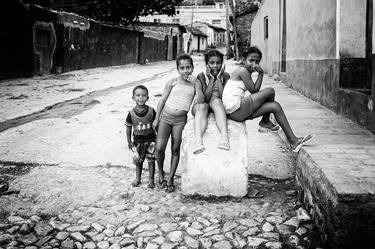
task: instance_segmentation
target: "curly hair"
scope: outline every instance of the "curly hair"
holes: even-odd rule
[[[219,57],[223,63],[223,61],[224,55],[220,52],[216,50],[210,50],[209,52],[204,55],[205,59],[205,63],[208,64],[209,58],[212,57]]]
[[[179,67],[181,59],[182,60],[189,60],[192,66],[194,66],[192,57],[188,54],[184,53],[180,54],[179,54],[176,59],[176,62],[177,68]]]
[[[261,61],[262,57],[262,53],[258,48],[254,46],[249,46],[251,47],[246,48],[243,53],[242,55],[244,59],[245,58],[250,54],[253,53],[255,53],[259,54],[260,58]]]

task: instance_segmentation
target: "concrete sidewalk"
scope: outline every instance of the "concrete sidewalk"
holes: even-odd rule
[[[319,229],[323,238],[327,240],[335,248],[372,248],[375,243],[374,235],[375,231],[375,136],[367,130],[363,129],[351,121],[336,114],[330,110],[290,89],[282,84],[272,84],[276,91],[276,100],[280,102],[290,122],[293,129],[297,135],[316,134],[316,138],[312,141],[310,146],[304,146],[297,155],[296,178],[300,196],[314,218],[315,223]],[[285,133],[281,132],[278,134],[286,141]],[[265,85],[274,81],[270,79],[265,79]]]

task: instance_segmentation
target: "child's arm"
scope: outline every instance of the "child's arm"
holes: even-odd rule
[[[204,98],[206,102],[210,102],[209,101],[211,98],[213,89],[215,82],[214,76],[211,74],[210,69],[207,65],[206,68],[206,74],[209,80],[207,87],[203,90],[204,94]],[[203,73],[201,81],[201,83],[203,79],[204,85],[206,85],[206,80]]]
[[[205,95],[203,93],[201,81],[196,78],[194,79],[195,87],[195,91],[196,99],[197,103],[204,103],[205,101]]]
[[[132,130],[132,126],[126,126],[126,132],[128,147],[131,151],[132,149],[132,145],[131,136]]]
[[[129,112],[126,118],[125,123],[126,128],[126,132],[128,147],[131,151],[132,149],[132,144],[133,144],[131,139],[132,137],[132,121],[131,117],[130,112]]]
[[[200,81],[203,95],[203,101],[200,103],[207,102],[208,102],[212,95],[213,83],[214,83],[212,78],[212,81],[210,78],[210,81],[208,85],[206,85],[206,80],[203,72],[197,76],[197,79]]]
[[[156,131],[156,128],[159,122],[160,115],[164,107],[165,103],[168,98],[173,86],[174,86],[175,82],[175,79],[172,79],[168,81],[165,87],[162,95],[161,98],[158,103],[154,122],[153,123],[153,127]]]
[[[217,82],[219,94],[220,100],[222,97],[222,95],[224,87],[225,84],[228,79],[225,80],[224,77],[227,73],[225,73],[225,65],[223,65],[218,75],[217,76]]]
[[[252,79],[251,74],[246,68],[243,67],[238,69],[239,71],[239,76],[240,78],[244,83],[246,87],[250,92],[251,93],[259,92],[260,89],[262,84],[263,76],[263,71],[259,73],[258,77],[255,83],[254,83]]]

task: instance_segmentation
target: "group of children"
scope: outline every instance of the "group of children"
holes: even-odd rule
[[[145,103],[149,99],[147,87],[139,85],[134,88],[132,98],[135,102],[135,107],[129,111],[125,121],[128,146],[133,153],[133,162],[136,167],[136,178],[132,185],[135,187],[140,185],[143,162],[147,160],[149,167],[149,188],[154,188],[155,160],[158,166],[158,187],[169,192],[175,191],[174,179],[180,156],[180,148],[182,140],[182,132],[187,121],[187,115],[191,107],[194,116],[195,138],[196,143],[193,149],[194,154],[202,153],[205,149],[202,138],[207,126],[209,110],[214,113],[217,127],[220,133],[219,149],[230,150],[230,146],[227,127],[227,117],[236,121],[243,121],[262,116],[259,125],[261,129],[273,132],[278,131],[280,127],[270,120],[270,114],[273,113],[278,123],[285,133],[294,152],[298,152],[301,147],[312,139],[314,135],[308,135],[304,137],[296,137],[291,128],[282,108],[279,103],[275,101],[275,92],[273,88],[267,88],[260,90],[263,79],[263,71],[259,64],[263,53],[255,47],[249,47],[244,53],[243,65],[234,71],[231,77],[226,71],[223,62],[223,54],[215,50],[211,50],[205,55],[206,71],[199,73],[197,77],[193,77],[194,65],[191,56],[187,54],[180,54],[176,60],[178,76],[168,81],[165,87],[156,111]],[[171,166],[168,180],[166,180],[163,168],[166,147],[170,136],[171,138]],[[257,79],[254,83],[251,73],[258,72]],[[251,94],[245,96],[246,91]]]

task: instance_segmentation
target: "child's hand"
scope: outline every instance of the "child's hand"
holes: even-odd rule
[[[209,80],[213,79],[214,77],[211,73],[211,71],[209,67],[210,66],[206,66],[206,74]]]
[[[261,68],[259,64],[255,64],[257,65],[253,66],[253,70],[259,73],[264,73],[263,69]]]
[[[186,79],[187,81],[192,82],[195,80],[195,77],[191,74],[187,76]]]
[[[225,71],[225,64],[223,64],[220,71],[217,76],[218,78],[222,77]]]
[[[132,143],[128,143],[128,147],[130,151],[133,151],[133,144]]]
[[[152,124],[152,126],[155,132],[157,131],[158,122],[159,121],[155,119]]]

